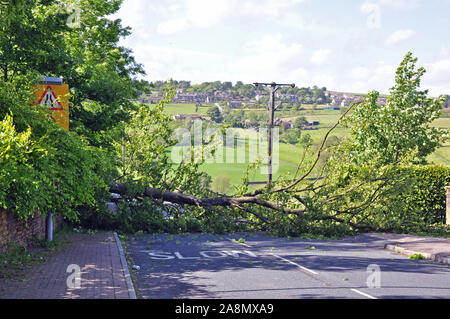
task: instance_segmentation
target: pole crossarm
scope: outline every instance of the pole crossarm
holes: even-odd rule
[[[274,88],[278,88],[282,87],[289,86],[293,88],[297,87],[296,86],[295,84],[279,84],[274,82],[270,83],[264,83],[256,82],[253,84],[257,87],[262,86],[269,86]]]

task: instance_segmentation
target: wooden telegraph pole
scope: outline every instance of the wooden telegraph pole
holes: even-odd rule
[[[253,83],[257,87],[261,86],[270,87],[271,92],[270,93],[270,99],[268,109],[268,179],[267,184],[269,187],[272,183],[273,177],[273,133],[275,113],[279,106],[275,106],[275,98],[276,93],[281,87],[285,87],[289,86],[290,87],[295,88],[296,84],[278,84],[274,82],[272,83]]]

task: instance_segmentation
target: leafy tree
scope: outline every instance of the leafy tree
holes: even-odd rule
[[[63,32],[68,30],[66,23],[67,15],[63,14],[57,7],[58,3],[56,0],[42,1],[44,0],[31,0],[13,1],[3,1],[0,5],[0,68],[3,82],[12,81],[16,76],[25,75],[37,71],[41,74],[55,75],[61,73],[67,65],[63,62],[69,60],[63,44]]]
[[[299,142],[300,145],[306,148],[308,148],[312,146],[312,139],[310,134],[308,133],[306,134],[302,134],[302,135]]]
[[[144,90],[146,82],[134,80],[134,76],[144,74],[142,67],[134,61],[130,50],[118,45],[120,38],[130,35],[130,29],[122,26],[120,20],[111,21],[109,17],[119,10],[122,0],[82,0],[75,2],[81,11],[79,29],[67,24],[69,13],[66,8],[75,3],[70,0],[24,0],[20,1],[3,1],[0,8],[0,72],[4,82],[13,81],[19,76],[40,75],[61,76],[71,88],[70,103],[71,129],[88,137],[92,145],[111,145],[111,136],[104,132],[114,131],[119,123],[129,119],[129,111],[135,108],[130,99],[136,97],[139,90]],[[16,113],[15,119],[21,119],[20,115]]]
[[[232,82],[223,82],[222,87],[223,90],[231,90],[233,86]]]
[[[44,214],[53,211],[73,220],[77,219],[81,210],[102,206],[99,198],[104,196],[116,173],[115,163],[108,151],[95,145],[111,146],[114,137],[113,130],[119,131],[121,122],[128,119],[127,111],[135,107],[127,100],[136,94],[139,82],[132,79],[132,75],[140,73],[140,68],[135,63],[128,50],[117,46],[119,37],[127,35],[128,30],[120,26],[120,21],[109,21],[106,16],[118,10],[121,1],[110,1],[102,0],[77,2],[83,11],[81,15],[81,28],[77,29],[67,25],[68,14],[65,6],[73,1],[35,0],[3,1],[0,5],[0,71],[2,78],[0,85],[0,117],[3,121],[0,136],[10,136],[0,140],[1,153],[0,196],[1,206],[25,218],[37,212]],[[49,119],[49,112],[41,107],[30,105],[34,98],[31,89],[42,75],[62,76],[71,88],[71,125],[74,130],[70,132],[61,129]]]
[[[33,136],[31,127],[21,132],[17,131],[13,123],[13,117],[7,114],[0,126],[0,170],[3,174],[0,174],[0,207],[10,211],[25,219],[38,212],[44,215],[50,212],[58,213],[68,219],[77,220],[79,213],[78,209],[82,206],[95,206],[97,196],[106,191],[112,180],[114,169],[109,163],[107,156],[102,150],[90,146],[75,133],[66,131],[60,128],[48,118],[41,116],[40,128],[45,128],[45,133],[38,138]],[[30,107],[25,100],[23,108]]]
[[[307,119],[303,116],[296,118],[294,122],[294,127],[298,128],[302,128],[308,124],[309,123]]]
[[[301,130],[295,129],[291,129],[286,131],[285,131],[280,138],[280,140],[286,143],[291,144],[295,144],[299,143],[301,136]]]
[[[385,105],[378,105],[379,92],[371,91],[364,102],[357,105],[349,121],[352,127],[352,133],[356,142],[356,156],[361,162],[378,156],[380,164],[396,163],[408,156],[412,156],[411,160],[415,162],[425,162],[428,155],[432,153],[448,136],[442,129],[431,127],[429,124],[440,116],[444,100],[427,98],[428,90],[420,90],[421,79],[425,72],[424,68],[416,68],[416,60],[409,51],[396,72],[396,85],[390,89],[390,94]]]
[[[221,123],[223,121],[223,117],[218,107],[216,106],[212,106],[214,107],[209,108],[207,112],[207,117],[208,115],[211,119],[213,121],[217,123]]]
[[[129,120],[131,111],[135,109],[135,105],[129,100],[137,97],[138,90],[143,90],[146,83],[138,81],[134,77],[144,74],[141,64],[136,63],[130,50],[119,45],[120,38],[128,36],[131,28],[123,27],[120,20],[110,20],[110,16],[119,10],[122,0],[81,0],[76,3],[81,8],[80,23],[81,27],[72,29],[64,34],[64,41],[73,64],[62,74],[71,88],[71,117],[74,130],[89,137],[90,141],[95,145],[111,145],[111,135],[103,132],[113,132],[119,123]]]

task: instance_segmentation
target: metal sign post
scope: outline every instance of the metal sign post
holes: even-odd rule
[[[38,84],[35,91],[36,103],[46,107],[52,111],[51,118],[61,127],[69,131],[69,87],[67,84],[63,84],[63,80],[61,78],[45,77]],[[53,232],[54,228],[53,221],[53,213],[49,211],[46,222],[46,238],[49,242],[53,241]]]

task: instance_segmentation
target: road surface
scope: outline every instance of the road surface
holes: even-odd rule
[[[421,260],[412,260],[383,248],[389,239],[380,234],[368,234],[341,240],[331,241],[274,238],[264,234],[233,234],[225,235],[191,234],[185,236],[163,234],[165,235],[144,235],[133,238],[128,242],[127,250],[136,266],[137,290],[140,298],[149,299],[309,299],[317,298],[324,299],[346,298],[355,299],[372,299],[439,298],[450,299],[450,266]]]

